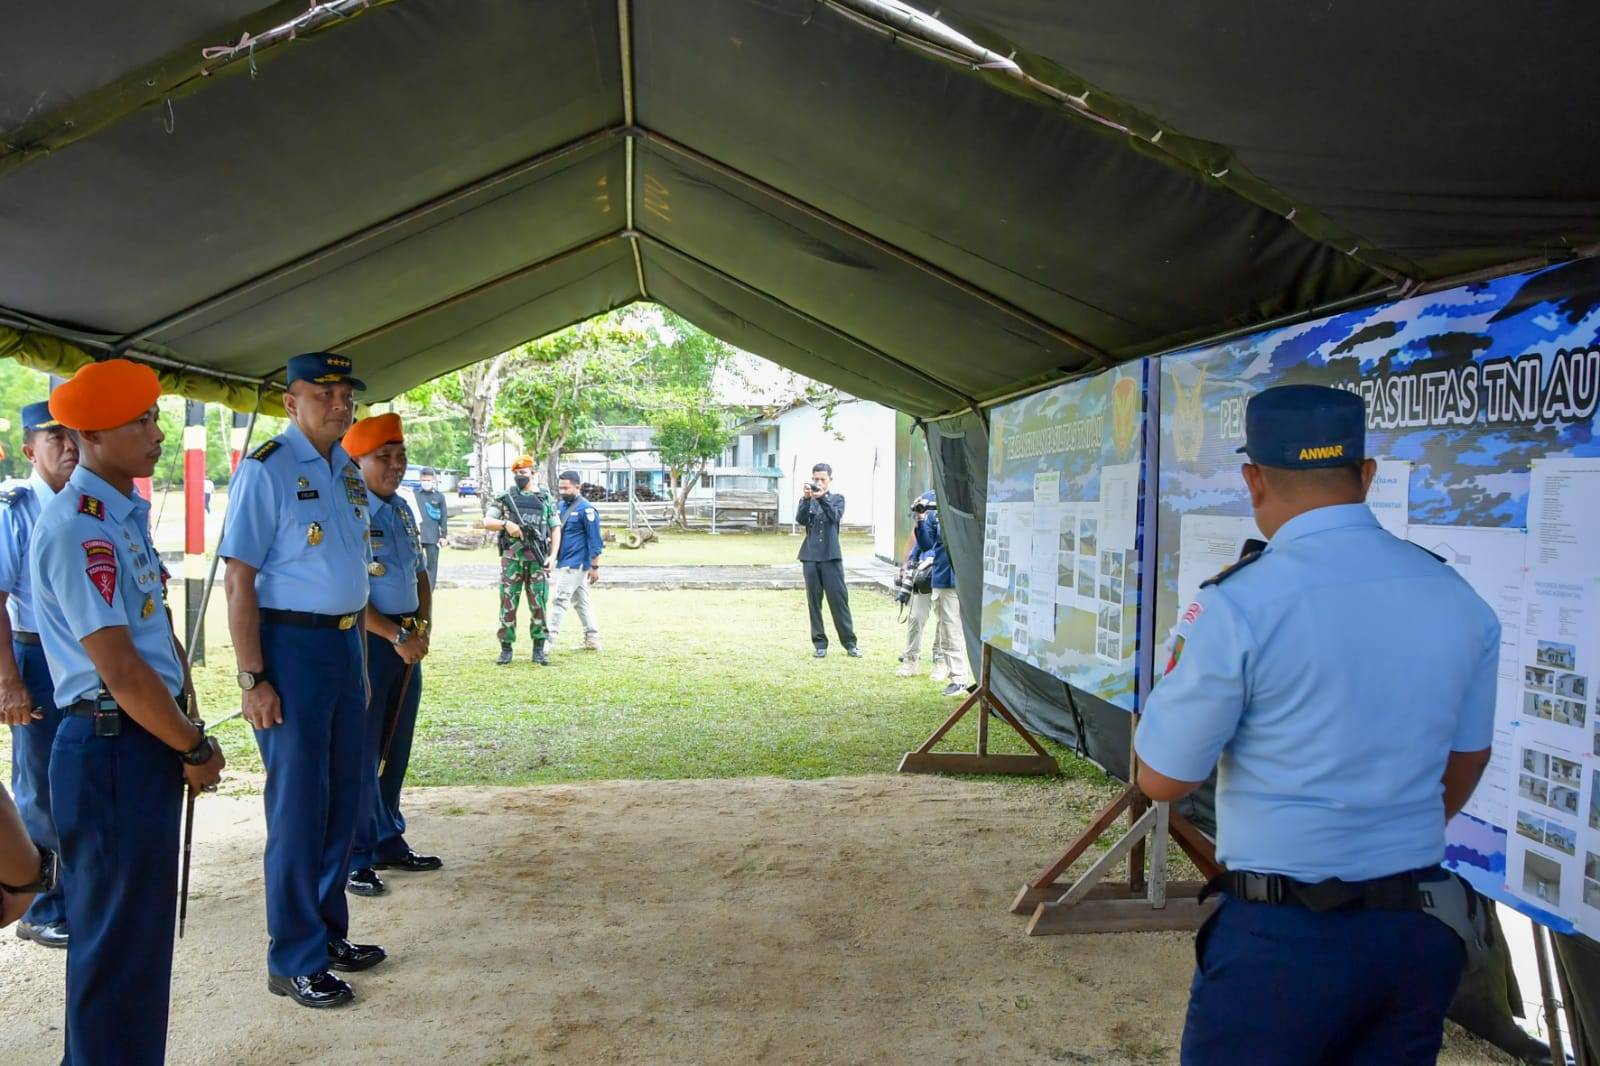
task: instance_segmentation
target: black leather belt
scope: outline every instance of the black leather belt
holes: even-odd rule
[[[14,641],[21,644],[38,646],[42,644],[41,636],[37,633],[13,629],[12,634]]]
[[[260,614],[263,621],[275,624],[283,624],[311,628],[324,628],[348,630],[354,627],[358,613],[332,615],[307,612],[261,608]]]
[[[417,626],[417,619],[415,615],[411,614],[390,614],[386,613],[384,616],[397,625],[408,630],[414,630]]]
[[[1315,912],[1344,909],[1421,910],[1423,901],[1417,883],[1439,874],[1439,867],[1431,867],[1359,882],[1332,879],[1316,882],[1301,882],[1279,874],[1266,874],[1247,871],[1226,871],[1208,883],[1199,897],[1202,902],[1216,891],[1222,891],[1242,901],[1278,905],[1298,905]]]

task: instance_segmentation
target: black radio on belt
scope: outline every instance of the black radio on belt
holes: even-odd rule
[[[121,734],[123,713],[114,699],[104,690],[96,696],[78,701],[65,708],[65,713],[90,718],[93,724],[94,735],[98,737],[115,737]]]

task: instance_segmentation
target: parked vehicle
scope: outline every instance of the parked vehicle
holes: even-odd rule
[[[477,496],[479,493],[478,481],[475,477],[465,476],[460,478],[456,485],[456,492],[459,497],[472,496]]]

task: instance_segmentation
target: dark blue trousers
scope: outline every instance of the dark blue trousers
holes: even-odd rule
[[[1181,1056],[1183,1066],[1238,1066],[1311,1066],[1341,1064],[1433,1064],[1442,1044],[1443,1023],[1466,962],[1464,948],[1456,934],[1436,919],[1417,911],[1347,910],[1314,913],[1302,907],[1243,902],[1229,896],[1199,934],[1196,945],[1197,967],[1192,983]]]
[[[368,771],[367,792],[350,865],[355,870],[370,865],[375,861],[395,861],[403,858],[410,849],[403,836],[406,824],[398,804],[408,764],[422,688],[422,666],[414,667],[400,709],[385,771],[378,774],[384,720],[404,681],[405,665],[388,640],[369,634],[367,638],[371,697],[367,710]]]
[[[24,684],[34,704],[43,714],[42,718],[25,725],[11,727],[12,751],[12,794],[30,838],[59,855],[60,841],[52,814],[49,784],[49,769],[53,742],[62,717],[55,707],[52,683],[42,646],[13,641],[12,648]],[[38,895],[22,919],[35,925],[46,925],[62,921],[66,918],[63,883],[60,879],[51,892]]]
[[[179,755],[125,716],[119,737],[96,737],[91,719],[69,715],[56,733],[50,767],[52,808],[62,848],[60,857],[72,882],[65,906],[72,939],[66,960],[66,1015],[64,1064],[138,1066],[163,1063],[165,1055],[178,881],[180,817],[184,786]]]
[[[281,698],[283,723],[255,733],[266,770],[265,801],[267,840],[264,854],[269,973],[285,977],[309,975],[328,968],[327,942],[348,935],[348,912],[345,888],[350,854],[364,790],[366,693],[359,630],[320,629],[269,623],[261,627],[265,674]]]

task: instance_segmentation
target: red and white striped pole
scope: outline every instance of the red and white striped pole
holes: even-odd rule
[[[184,574],[186,613],[186,630],[191,636],[190,658],[193,665],[202,665],[204,661],[204,627],[198,624],[205,584],[205,507],[204,488],[206,476],[206,416],[204,403],[190,400],[186,404],[186,414],[183,438],[184,456],[185,540]]]

